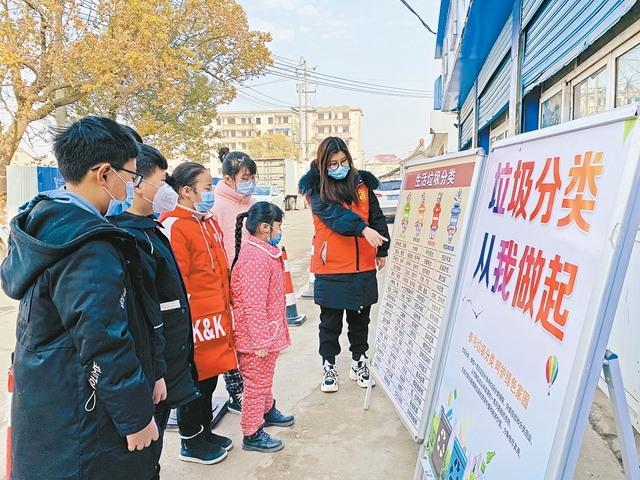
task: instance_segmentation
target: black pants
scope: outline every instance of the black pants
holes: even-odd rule
[[[358,311],[354,310],[335,309],[321,306],[319,333],[320,344],[319,348],[319,352],[324,362],[326,360],[335,365],[335,358],[341,351],[339,339],[343,326],[343,318],[345,310],[348,326],[348,337],[353,360],[359,360],[361,355],[365,354],[369,347],[368,342],[368,327],[370,320],[369,316],[371,307],[365,307]]]
[[[209,431],[213,417],[212,406],[212,397],[218,381],[218,376],[216,376],[196,383],[202,395],[195,400],[183,406],[178,409],[178,423],[180,435],[184,437],[191,437],[196,435],[204,424],[205,431]]]

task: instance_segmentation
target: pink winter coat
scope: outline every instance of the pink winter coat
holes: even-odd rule
[[[243,243],[239,257],[231,276],[231,288],[234,318],[234,330],[233,334],[236,350],[242,353],[252,353],[256,350],[266,348],[271,352],[280,351],[288,347],[291,343],[286,317],[286,305],[284,267],[281,249],[251,235],[248,235],[247,243]]]
[[[251,206],[256,203],[256,200],[250,196],[244,196],[240,194],[234,189],[228,186],[224,181],[220,181],[215,188],[215,202],[210,211],[222,230],[223,234],[223,242],[227,255],[229,265],[231,265],[235,257],[235,234],[236,218],[238,214],[248,211]],[[246,242],[248,233],[246,228],[242,228],[242,246]]]

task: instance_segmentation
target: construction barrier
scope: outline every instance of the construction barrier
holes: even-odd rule
[[[6,459],[6,479],[9,480],[11,475],[12,462],[11,461],[11,407],[13,390],[14,382],[14,371],[13,366],[10,366],[8,370],[8,386],[7,409],[6,415],[7,425]]]
[[[286,304],[286,313],[287,323],[290,325],[294,325],[298,326],[303,324],[306,319],[306,315],[302,314],[298,314],[294,289],[293,287],[293,283],[286,251],[284,247],[282,247],[282,254],[285,271],[285,282]]]

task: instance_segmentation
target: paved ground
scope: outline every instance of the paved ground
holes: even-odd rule
[[[412,479],[419,450],[382,390],[374,387],[370,410],[363,411],[364,391],[348,379],[349,352],[343,353],[338,359],[338,368],[341,373],[339,393],[327,394],[320,392],[321,365],[317,352],[318,309],[311,300],[298,299],[298,312],[307,314],[308,320],[304,325],[291,329],[293,345],[281,354],[276,371],[274,391],[280,410],[295,413],[296,425],[286,429],[271,427],[267,430],[285,440],[285,450],[271,455],[245,452],[240,449],[241,435],[238,416],[228,414],[221,422],[215,432],[231,437],[237,446],[221,464],[212,466],[204,466],[183,462],[178,459],[179,444],[176,432],[167,432],[162,460],[163,480],[188,478],[217,479],[316,479],[321,480],[346,479]],[[608,399],[598,390],[594,403],[574,480],[594,479],[621,480],[625,477],[620,465],[615,428]],[[287,249],[295,286],[298,293],[306,290],[312,228],[309,210],[287,213],[283,227],[283,244]],[[17,303],[0,293],[0,372],[7,371],[13,346]],[[6,420],[0,421],[0,451],[4,452],[6,443]],[[0,393],[0,411],[6,411],[6,397]],[[0,389],[6,392],[6,376],[0,374]],[[0,457],[0,472],[5,470],[5,453]],[[341,340],[343,347],[349,346],[345,334]],[[223,395],[224,390],[221,384],[215,394]],[[376,312],[371,315],[375,325]]]

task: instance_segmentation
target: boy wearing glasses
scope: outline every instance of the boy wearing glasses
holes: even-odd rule
[[[100,117],[85,117],[54,136],[54,152],[67,188],[38,195],[12,220],[8,255],[0,270],[3,289],[9,297],[21,300],[17,324],[17,341],[14,354],[15,383],[12,404],[12,478],[90,478],[94,480],[117,478],[158,479],[157,467],[162,444],[154,417],[155,406],[152,395],[155,377],[153,357],[154,323],[145,316],[140,304],[143,294],[139,285],[139,259],[133,236],[107,223],[104,217],[126,199],[128,190],[141,180],[136,172],[137,142],[115,121]]]

